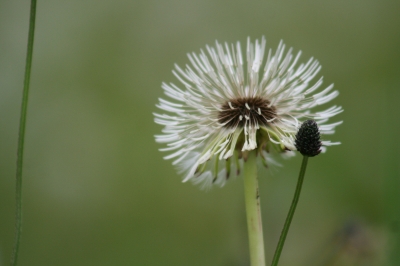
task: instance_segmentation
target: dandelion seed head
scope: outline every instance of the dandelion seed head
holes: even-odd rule
[[[163,112],[155,115],[155,122],[163,126],[162,134],[155,136],[157,142],[166,144],[161,150],[170,153],[163,158],[173,160],[172,164],[177,166],[184,175],[183,181],[191,180],[206,187],[212,184],[223,186],[233,173],[239,173],[247,153],[255,149],[264,164],[275,161],[275,153],[281,153],[284,157],[288,157],[288,151],[297,151],[296,136],[303,121],[313,119],[319,126],[320,135],[335,133],[335,127],[342,122],[328,123],[329,119],[344,111],[338,106],[333,106],[323,111],[313,112],[313,108],[325,104],[339,95],[332,85],[318,92],[322,84],[322,77],[313,82],[321,68],[318,62],[312,58],[305,63],[298,64],[301,53],[293,55],[291,48],[285,53],[285,46],[282,41],[275,52],[271,50],[266,53],[266,39],[252,43],[249,37],[246,49],[242,50],[240,42],[233,45],[216,43],[214,47],[208,46],[198,54],[192,53],[188,55],[190,63],[183,69],[176,65],[173,73],[181,85],[163,83],[162,87],[168,100],[160,98],[157,107]],[[321,150],[338,143],[323,140]]]

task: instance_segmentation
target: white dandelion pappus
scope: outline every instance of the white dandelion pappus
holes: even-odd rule
[[[187,65],[184,70],[176,65],[173,73],[183,86],[183,89],[173,84],[162,84],[165,93],[171,100],[160,99],[157,107],[170,114],[155,114],[155,122],[164,126],[162,134],[155,136],[157,142],[166,143],[167,147],[159,150],[173,152],[164,159],[174,159],[173,163],[185,174],[183,182],[190,180],[207,186],[213,184],[224,185],[232,169],[240,170],[242,158],[246,158],[248,151],[256,149],[261,158],[273,162],[268,153],[271,147],[282,151],[295,149],[295,135],[303,120],[313,119],[318,123],[321,134],[333,134],[335,127],[343,122],[327,124],[328,119],[342,112],[342,107],[333,106],[323,111],[313,113],[310,109],[328,102],[338,95],[338,91],[332,91],[333,84],[318,93],[312,94],[322,85],[322,76],[312,86],[308,85],[321,69],[319,62],[312,58],[296,67],[301,51],[294,57],[291,48],[284,54],[285,46],[281,41],[275,53],[269,50],[268,55],[264,56],[266,41],[264,36],[261,41],[256,40],[254,45],[248,37],[245,58],[243,57],[240,43],[223,45],[216,42],[215,48],[207,46],[207,53],[202,50],[200,54],[188,54],[191,65]],[[322,141],[323,146],[340,144],[328,141]]]

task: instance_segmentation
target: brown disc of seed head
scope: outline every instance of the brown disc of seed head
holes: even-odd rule
[[[276,117],[276,110],[274,106],[269,106],[271,102],[262,97],[257,96],[255,97],[247,97],[231,99],[222,105],[218,115],[218,122],[228,128],[244,127],[247,120],[247,125],[253,126],[257,124],[261,126],[266,126],[269,122],[267,121]]]

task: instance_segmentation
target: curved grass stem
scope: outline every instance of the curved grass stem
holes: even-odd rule
[[[22,178],[23,160],[24,142],[26,121],[28,100],[28,96],[30,80],[31,69],[33,49],[34,33],[35,28],[36,8],[36,0],[31,0],[30,15],[29,25],[28,40],[26,61],[24,81],[23,94],[22,98],[20,120],[18,140],[17,156],[16,179],[16,210],[15,233],[15,237],[14,248],[11,260],[11,265],[13,266],[17,265],[18,254],[19,250],[21,230],[22,220]]]
[[[303,182],[306,169],[307,168],[308,156],[303,156],[303,158],[301,168],[298,179],[298,181],[295,192],[293,200],[283,228],[272,262],[271,266],[277,266],[279,261],[280,256],[285,242],[286,237],[288,233],[291,222],[294,215],[295,209],[296,209],[300,194]]]

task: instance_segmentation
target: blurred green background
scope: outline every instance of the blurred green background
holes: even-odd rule
[[[236,178],[224,187],[205,192],[189,183],[182,184],[170,161],[164,161],[153,136],[162,130],[152,121],[158,97],[162,97],[161,81],[179,83],[171,72],[174,63],[184,66],[188,61],[186,54],[214,44],[215,40],[244,43],[249,35],[253,40],[266,35],[268,48],[275,49],[281,39],[296,51],[303,50],[302,62],[313,56],[321,62],[325,86],[334,83],[341,95],[333,101],[345,109],[334,121],[345,120],[331,139],[343,144],[329,149],[327,153],[310,160],[299,205],[283,251],[280,265],[342,265],[400,265],[399,252],[394,251],[400,228],[399,104],[400,96],[400,1],[381,0],[335,1],[224,1],[218,0],[158,1],[98,1],[38,1],[38,7],[25,150],[23,184],[23,228],[19,265],[213,265],[230,266],[249,265],[242,178]],[[29,2],[0,0],[0,265],[8,265],[14,236],[15,188],[15,168],[18,127],[26,49],[29,13]],[[284,162],[284,167],[271,172],[260,168],[260,188],[267,261],[271,259],[293,195],[302,156],[297,156]]]

